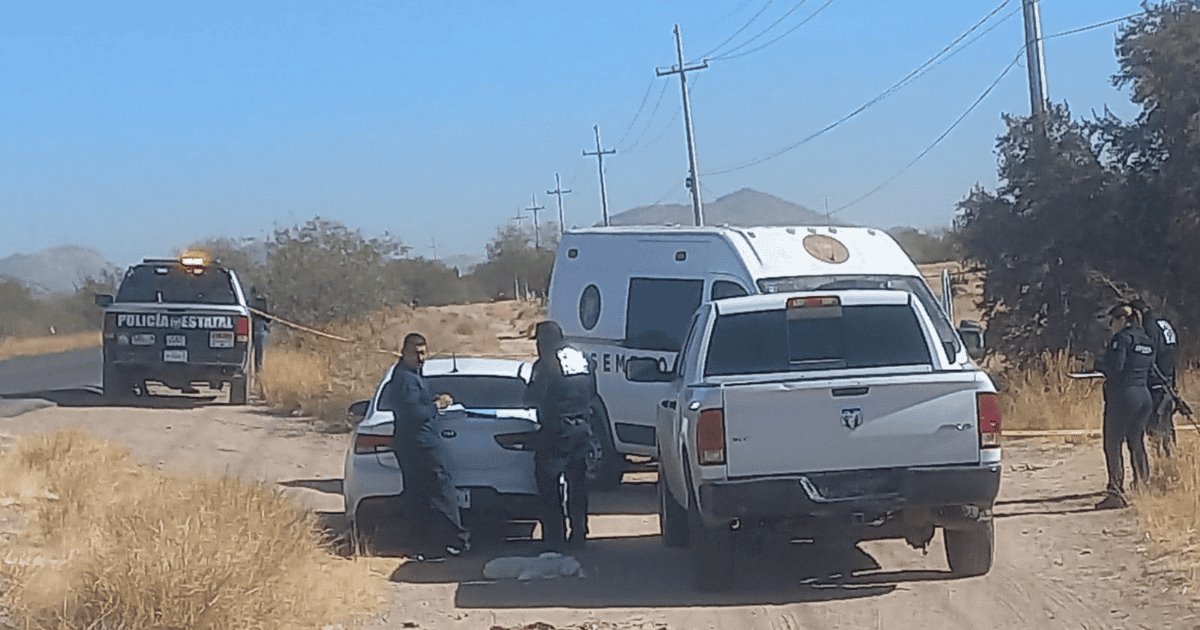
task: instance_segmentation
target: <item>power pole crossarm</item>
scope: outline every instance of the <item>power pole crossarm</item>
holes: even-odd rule
[[[555,173],[555,178],[556,186],[554,190],[548,190],[546,194],[554,194],[557,198],[557,204],[559,228],[560,239],[565,231],[565,225],[564,206],[562,198],[564,194],[569,194],[573,191],[569,189],[562,189],[559,173]]]
[[[677,64],[668,70],[656,69],[656,76],[661,77],[678,74],[680,81],[683,114],[688,155],[688,163],[689,173],[688,186],[691,193],[695,226],[704,226],[703,210],[693,126],[690,105],[690,97],[687,86],[686,73],[708,68],[707,60],[686,67],[684,61],[682,38],[680,27],[676,23],[674,31],[677,55]]]
[[[540,237],[539,214],[546,207],[537,205],[536,198],[536,194],[531,195],[531,206],[524,209],[531,213],[533,220],[534,242],[535,249],[540,249]]]
[[[603,225],[608,227],[610,224],[607,195],[605,182],[604,159],[604,155],[612,155],[616,153],[615,149],[604,150],[602,147],[598,125],[594,125],[594,129],[596,148],[594,152],[583,150],[583,156],[588,157],[596,157],[598,161],[599,180],[602,205]]]

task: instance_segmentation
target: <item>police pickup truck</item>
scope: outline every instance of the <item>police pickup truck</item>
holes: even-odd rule
[[[752,538],[756,543],[808,541],[821,550],[848,553],[859,541],[895,538],[923,550],[941,528],[950,570],[957,576],[980,576],[991,569],[994,546],[992,510],[1000,485],[1000,416],[995,387],[959,344],[943,342],[923,303],[907,291],[867,289],[758,295],[707,302],[697,310],[673,371],[662,372],[658,358],[629,359],[625,376],[636,382],[662,384],[657,423],[659,471],[660,521],[665,545],[691,548],[695,579],[702,588],[724,588],[732,582],[735,542]]]
[[[237,405],[246,403],[253,371],[251,316],[246,295],[234,272],[200,255],[187,255],[177,259],[148,259],[128,269],[115,296],[96,295],[96,304],[104,308],[103,341],[103,388],[105,397],[122,401],[136,392],[148,396],[146,381],[157,381],[172,389],[190,391],[199,383],[218,390],[229,384],[229,403]]]

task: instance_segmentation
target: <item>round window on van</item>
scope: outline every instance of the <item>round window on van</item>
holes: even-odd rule
[[[598,322],[601,311],[601,298],[599,288],[595,285],[588,285],[583,291],[580,299],[579,308],[579,316],[581,325],[587,330],[593,330]]]

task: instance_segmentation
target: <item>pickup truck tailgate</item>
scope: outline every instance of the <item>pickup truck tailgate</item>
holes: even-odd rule
[[[764,383],[724,385],[724,412],[727,441],[727,474],[734,477],[879,468],[978,463],[979,453],[976,413],[976,376],[971,373],[928,373],[848,379],[798,380]]]

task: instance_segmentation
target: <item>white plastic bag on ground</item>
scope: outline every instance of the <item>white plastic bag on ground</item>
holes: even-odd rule
[[[500,557],[487,562],[483,570],[484,577],[493,580],[515,579],[521,581],[528,581],[538,579],[553,579],[561,577],[583,576],[581,565],[575,558],[548,551],[536,557]]]

